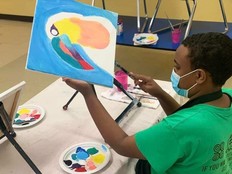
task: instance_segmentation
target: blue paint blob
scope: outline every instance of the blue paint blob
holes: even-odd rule
[[[76,153],[74,154],[72,154],[71,157],[73,160],[77,160],[78,158]]]
[[[79,146],[76,150],[76,157],[80,160],[86,160],[89,156],[88,152],[84,149],[80,147]]]
[[[14,124],[20,124],[24,122],[25,121],[19,119],[15,121]]]
[[[108,149],[107,150],[106,146],[102,145],[102,148],[106,153]]]
[[[77,158],[81,160],[86,160],[89,156],[89,154],[85,152],[82,151],[77,153]]]
[[[76,152],[76,153],[81,152],[86,152],[86,150],[81,147],[77,147]]]

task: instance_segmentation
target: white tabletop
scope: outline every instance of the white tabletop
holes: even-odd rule
[[[104,141],[93,122],[82,97],[79,93],[69,106],[67,111],[63,111],[63,105],[66,104],[75,91],[69,87],[60,79],[59,79],[46,88],[27,102],[24,104],[35,104],[44,108],[46,112],[44,119],[36,125],[22,129],[14,129],[17,135],[15,139],[43,174],[65,174],[66,172],[62,170],[59,164],[59,158],[63,151],[69,147],[76,144],[86,142],[99,142],[104,143]],[[129,134],[133,134],[138,131],[149,127],[165,115],[160,106],[156,109],[151,109],[143,107],[138,108],[138,107],[133,108],[122,121],[119,125]],[[0,142],[0,174],[29,174],[34,173],[26,162],[6,138],[3,138]],[[109,100],[101,97],[101,93],[109,88],[95,86],[97,93],[100,100],[114,119],[128,106],[128,104]],[[105,168],[98,172],[100,174],[116,174],[123,165],[125,167],[129,159],[115,153],[113,149],[110,149],[112,155],[109,163]],[[171,95],[177,97],[171,86],[171,82],[157,81],[161,86],[168,90]]]

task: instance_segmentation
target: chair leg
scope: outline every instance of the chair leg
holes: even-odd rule
[[[137,6],[136,4],[137,8],[137,29],[139,33],[140,31],[140,0],[136,0]]]
[[[148,32],[151,33],[151,29],[152,27],[157,14],[161,3],[161,0],[157,0],[159,1],[157,2],[155,10],[150,22],[148,29]]]
[[[184,39],[188,36],[191,29],[193,19],[197,5],[197,0],[193,0],[194,6],[193,4],[193,8],[190,15],[186,30],[185,34]]]
[[[94,6],[95,4],[95,0],[92,0],[92,1],[91,5]]]
[[[189,34],[191,28],[192,22],[195,12],[195,11],[197,4],[197,0],[193,0],[194,4],[192,12],[190,8],[189,2],[190,1],[186,0],[186,4],[188,13],[189,15],[189,19],[187,23],[188,23],[187,28],[185,33],[185,37],[187,37]],[[169,29],[171,27],[166,27],[159,30],[155,31],[152,32],[151,29],[152,27],[157,14],[161,3],[161,0],[157,0],[159,1],[157,2],[155,10],[149,25],[148,32],[150,33],[155,33]],[[180,23],[179,23],[174,26],[178,26],[182,24]],[[184,25],[186,22],[185,20]]]
[[[143,0],[144,10],[145,16],[145,20],[141,29],[140,22],[140,0],[136,0],[137,12],[136,11],[137,15],[137,30],[139,33],[143,33],[147,25],[148,19],[149,19],[147,11],[147,7],[146,0]]]
[[[149,17],[148,18],[147,7],[146,0],[143,0],[144,7],[145,19],[144,23],[141,29],[142,34],[143,33],[147,25]]]
[[[229,30],[228,24],[227,21],[226,14],[224,8],[223,1],[221,0],[219,0],[221,10],[224,22],[225,28],[224,33],[223,31],[224,34],[228,32]]]
[[[186,2],[187,9],[189,16],[191,15],[191,11],[190,7],[189,2],[188,0],[184,1]]]
[[[105,2],[105,0],[102,0],[102,3],[103,9],[106,9]],[[94,6],[95,6],[95,0],[92,0],[92,1],[91,5]]]
[[[188,24],[186,30],[184,38],[185,38],[189,35],[190,29],[191,31],[192,22],[195,12],[197,4],[197,0],[193,0],[194,4],[192,11],[190,15]],[[223,34],[227,33],[229,30],[228,22],[227,21],[226,14],[224,8],[223,1],[221,0],[219,0],[221,10],[224,22],[225,30],[224,29]],[[186,0],[186,3],[188,10],[189,8],[188,0]]]

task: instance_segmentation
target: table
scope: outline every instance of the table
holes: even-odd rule
[[[123,21],[123,35],[119,36],[117,36],[117,44],[119,45],[130,46],[134,46],[133,41],[134,34],[137,33],[137,19],[136,17],[128,16],[119,16]],[[223,32],[225,28],[224,23],[222,22],[216,22],[196,21],[192,21],[192,26],[190,31],[190,35],[198,33],[213,32]],[[180,44],[173,44],[171,40],[171,29],[170,29],[157,33],[159,38],[158,42],[156,45],[136,46],[139,47],[155,49],[166,50],[175,51],[179,45]],[[151,31],[155,31],[165,27],[169,27],[169,23],[166,19],[156,18],[152,28]],[[232,23],[229,23],[229,31],[227,34],[231,39],[232,37]],[[176,20],[170,19],[172,22],[172,24],[180,23],[181,21],[180,20]],[[146,18],[141,18],[141,23],[143,23],[145,19]],[[183,26],[183,30],[184,32],[186,28],[186,24],[184,28]],[[183,39],[184,37],[184,33],[183,31],[182,38]],[[144,30],[147,31],[147,28]]]
[[[69,87],[60,79],[59,79],[53,83],[24,104],[34,104],[42,106],[46,111],[46,115],[42,121],[32,127],[21,129],[15,129],[16,135],[16,140],[36,165],[43,174],[66,174],[59,165],[59,160],[60,156],[65,149],[75,144],[91,141],[104,143],[104,141],[97,129],[89,114],[82,95],[78,94],[69,106],[67,112],[62,109],[63,106],[76,91]],[[136,107],[128,113],[128,115],[120,122],[120,126],[129,134],[133,134],[139,130],[147,128],[165,116],[165,114],[160,106],[156,109],[151,109],[143,107],[138,108]],[[32,169],[28,165],[6,138],[3,138],[0,142],[0,174],[29,174],[33,173]],[[110,149],[112,154],[109,164],[97,174],[116,174],[120,170],[121,172],[123,166],[126,167],[128,162],[130,159],[117,154],[114,150]],[[101,97],[100,94],[109,88],[97,86],[96,87],[97,94],[100,100],[115,119],[123,110],[128,104],[108,100]],[[156,80],[160,85],[169,91],[171,96],[176,96],[176,94],[172,88],[170,82]]]

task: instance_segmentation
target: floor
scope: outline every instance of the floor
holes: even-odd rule
[[[0,76],[0,93],[7,89],[22,81],[26,81],[26,86],[23,91],[20,103],[23,103],[38,93],[58,78],[57,76],[30,71],[25,69],[26,61],[32,23],[28,22],[12,21],[4,20],[0,20]],[[169,80],[171,70],[172,66],[174,52],[163,51],[159,51],[152,49],[148,49],[136,48],[121,46],[117,46],[116,53],[116,58],[120,64],[127,68],[130,71],[145,74],[161,80]],[[232,87],[232,77],[226,84],[225,87]]]

